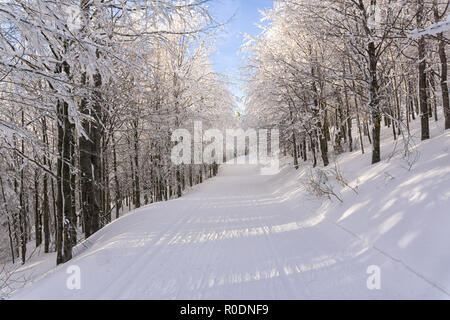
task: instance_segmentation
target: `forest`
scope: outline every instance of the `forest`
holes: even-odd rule
[[[377,1],[349,0],[315,1],[275,1],[275,9],[266,11],[263,19],[270,20],[270,26],[265,29],[260,37],[250,37],[243,49],[249,57],[249,63],[246,67],[248,84],[246,107],[252,123],[257,123],[261,126],[278,126],[283,129],[282,145],[291,153],[298,168],[300,158],[306,162],[310,156],[315,167],[319,157],[324,167],[330,164],[329,151],[337,154],[358,149],[372,154],[372,165],[381,161],[380,133],[383,126],[390,129],[394,140],[401,139],[408,153],[411,121],[420,121],[422,141],[430,138],[429,121],[445,122],[445,129],[450,129],[450,109],[449,105],[447,48],[449,43],[448,32],[450,21],[447,1]],[[351,129],[356,126],[356,135]]]
[[[181,196],[183,190],[201,182],[213,174],[211,165],[172,165],[169,152],[175,143],[171,139],[171,131],[184,125],[190,128],[193,120],[201,120],[205,126],[220,126],[220,122],[233,121],[233,102],[224,78],[213,70],[209,58],[215,35],[220,26],[208,13],[205,0],[187,1],[101,1],[93,0],[71,1],[18,1],[0,2],[0,198],[1,259],[27,260],[27,244],[33,241],[36,247],[43,245],[46,252],[57,251],[57,264],[71,260],[73,246],[97,231],[123,212],[148,204]]]
[[[209,11],[209,0],[81,0],[2,0],[0,4],[0,260],[25,263],[34,249],[43,246],[45,252],[56,252],[56,264],[62,264],[72,259],[74,247],[126,213],[146,205],[183,197],[185,191],[218,174],[217,164],[174,164],[170,158],[172,149],[177,143],[171,135],[178,128],[192,129],[194,121],[201,121],[205,128],[252,128],[279,129],[281,154],[292,158],[295,170],[306,164],[323,168],[332,166],[336,156],[355,151],[372,156],[367,168],[388,158],[382,143],[382,132],[389,132],[389,140],[399,144],[406,159],[414,147],[412,127],[420,127],[420,141],[433,139],[430,126],[435,122],[450,130],[448,63],[450,19],[449,1],[443,0],[275,0],[272,8],[263,11],[259,35],[247,35],[240,51],[247,63],[240,69],[245,83],[244,111],[236,109],[237,99],[230,88],[230,79],[214,70],[210,59],[218,35],[227,22],[217,20]]]

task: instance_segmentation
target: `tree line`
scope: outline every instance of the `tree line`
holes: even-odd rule
[[[219,25],[210,17],[206,0],[179,1],[163,0],[79,0],[48,1],[44,0],[6,0],[0,6],[0,258],[20,259],[23,264],[31,253],[26,250],[31,246],[43,246],[45,252],[57,251],[57,264],[71,260],[73,247],[128,210],[152,203],[182,196],[183,191],[217,173],[217,166],[185,164],[175,166],[169,159],[174,142],[170,133],[177,127],[187,127],[195,120],[201,120],[205,126],[218,125],[233,118],[233,99],[227,88],[226,80],[213,71],[209,58]]]
[[[276,126],[282,128],[281,145],[285,152],[293,155],[295,168],[299,167],[299,159],[312,161],[314,168],[320,162],[325,166],[329,165],[331,152],[337,154],[358,149],[363,153],[371,151],[373,165],[382,159],[380,140],[382,126],[391,131],[393,140],[403,139],[408,150],[412,121],[420,121],[422,141],[430,138],[430,121],[443,122],[446,130],[450,128],[450,108],[449,104],[447,50],[449,42],[449,2],[438,0],[413,0],[401,1],[379,0],[275,0],[274,8],[264,12],[264,22],[262,33],[256,37],[249,37],[243,49],[248,56],[247,77],[247,107],[252,119],[264,127]]]

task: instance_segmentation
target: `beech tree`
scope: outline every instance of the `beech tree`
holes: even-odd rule
[[[23,264],[27,258],[27,244],[33,240],[37,248],[43,244],[45,252],[57,251],[57,264],[71,260],[73,247],[113,220],[113,213],[117,219],[122,212],[153,202],[181,196],[186,188],[211,176],[213,172],[207,168],[190,164],[174,167],[170,161],[171,131],[178,127],[191,126],[194,120],[203,120],[198,109],[207,109],[212,124],[217,125],[224,119],[232,119],[234,102],[223,80],[213,72],[209,63],[210,45],[218,26],[210,18],[206,0],[180,1],[147,0],[107,1],[68,0],[53,2],[12,0],[3,2],[0,8],[0,123],[0,223],[1,235],[6,234],[12,260],[20,257]]]
[[[282,129],[281,147],[294,158],[294,166],[298,169],[300,159],[311,160],[313,166],[318,165],[318,153],[320,152],[323,167],[329,165],[330,151],[333,157],[341,153],[359,148],[363,154],[368,147],[364,145],[372,144],[372,165],[380,161],[383,155],[380,144],[380,138],[383,126],[391,130],[393,139],[402,138],[408,148],[411,122],[420,117],[423,140],[430,138],[429,123],[431,116],[440,121],[438,114],[442,110],[447,123],[448,99],[446,49],[448,42],[445,31],[448,3],[436,1],[408,1],[396,2],[380,0],[348,0],[328,1],[284,0],[275,2],[274,8],[266,11],[263,18],[267,23],[258,37],[249,37],[243,48],[248,57],[247,76],[247,95],[248,117],[259,121],[259,125],[271,127],[276,126]],[[440,92],[435,84],[438,74],[441,82]],[[355,128],[359,136],[356,142],[351,129]]]

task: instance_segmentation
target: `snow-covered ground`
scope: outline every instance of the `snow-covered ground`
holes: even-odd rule
[[[14,274],[13,278],[28,277],[34,281],[12,295],[13,299],[310,299],[315,298],[354,299],[450,299],[450,132],[434,126],[432,140],[417,144],[406,160],[402,155],[402,148],[386,138],[382,147],[384,158],[382,163],[370,167],[370,149],[366,156],[357,151],[339,156],[337,163],[350,188],[340,186],[330,173],[328,182],[343,201],[316,199],[305,191],[302,183],[308,178],[312,168],[304,165],[296,172],[285,158],[281,172],[273,176],[262,176],[257,165],[223,165],[218,176],[205,182],[180,199],[151,205],[132,212],[109,225],[75,248],[75,258],[68,263],[53,269],[54,255],[38,255]],[[79,266],[81,273],[81,290],[69,290],[66,285],[69,275],[66,270],[73,265]],[[369,266],[376,266],[380,269],[381,290],[368,290],[367,283]],[[391,134],[390,130],[384,130],[383,135]]]

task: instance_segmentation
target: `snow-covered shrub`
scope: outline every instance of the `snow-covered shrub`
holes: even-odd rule
[[[330,181],[328,174],[330,173],[325,170],[318,168],[312,168],[308,173],[305,180],[303,182],[305,188],[307,192],[319,198],[323,197],[327,198],[331,200],[333,197],[337,199],[341,202],[343,202],[340,196],[336,193],[332,184]]]

